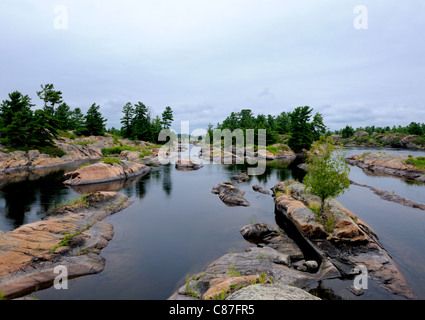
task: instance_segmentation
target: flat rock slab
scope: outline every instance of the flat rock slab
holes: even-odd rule
[[[245,287],[229,295],[225,300],[321,300],[321,299],[299,288],[293,286],[278,284],[258,284]]]
[[[349,156],[346,160],[347,164],[355,165],[370,172],[396,176],[404,179],[417,181],[420,182],[425,183],[425,173],[423,170],[419,170],[412,165],[405,163],[410,158],[406,155],[382,153],[366,153],[362,155],[355,155]]]
[[[75,186],[102,183],[113,181],[130,179],[147,173],[151,170],[147,165],[140,163],[121,160],[119,165],[118,163],[107,164],[100,162],[96,163],[65,174],[65,178],[64,185]]]
[[[6,233],[0,233],[0,290],[7,299],[19,297],[38,289],[51,286],[54,279],[58,274],[54,273],[55,267],[64,265],[67,269],[69,279],[84,275],[97,273],[103,270],[105,263],[104,259],[99,255],[100,250],[104,248],[113,237],[113,226],[109,223],[101,221],[106,217],[129,206],[128,197],[116,192],[99,192],[87,195],[84,202],[73,206],[65,206],[52,211],[44,220],[28,224]]]

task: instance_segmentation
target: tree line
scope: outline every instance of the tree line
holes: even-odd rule
[[[380,127],[370,126],[354,128],[348,125],[342,129],[333,131],[335,132],[332,133],[341,135],[342,138],[349,138],[353,136],[357,132],[362,131],[366,132],[370,135],[374,133],[378,133],[382,134],[389,133],[397,133],[414,135],[423,136],[425,135],[425,123],[411,122],[409,125],[405,126],[400,125],[391,127],[390,126]]]
[[[53,140],[58,138],[60,130],[72,130],[78,135],[103,135],[105,131],[105,125],[106,121],[99,110],[101,108],[94,102],[84,115],[80,108],[71,109],[67,103],[63,101],[62,92],[55,89],[53,84],[41,85],[41,90],[36,92],[38,97],[43,101],[43,107],[34,111],[32,109],[35,105],[30,97],[16,90],[8,95],[8,99],[2,101],[0,108],[0,143],[12,149],[28,150],[33,148],[51,150],[55,147]]]
[[[310,149],[311,144],[327,133],[327,128],[324,123],[322,114],[318,113],[313,114],[313,109],[308,106],[300,106],[291,111],[284,111],[276,116],[270,115],[259,114],[255,117],[250,109],[243,109],[239,112],[232,112],[222,123],[218,123],[216,129],[228,129],[232,131],[236,129],[242,129],[246,135],[246,129],[254,129],[257,136],[258,134],[258,129],[266,129],[266,144],[268,145],[280,142],[280,135],[289,134],[288,146],[295,152],[300,152],[304,149]],[[213,135],[213,125],[209,123],[208,131],[211,138]]]
[[[123,108],[124,115],[121,121],[122,127],[118,129],[113,128],[106,130],[106,120],[100,110],[100,106],[94,103],[90,106],[85,114],[77,107],[72,109],[63,99],[63,93],[55,88],[53,84],[41,85],[41,90],[36,92],[43,104],[42,108],[37,109],[33,111],[34,104],[29,96],[17,91],[8,94],[8,98],[0,103],[0,143],[11,150],[23,150],[38,149],[53,155],[61,155],[61,150],[55,147],[54,140],[67,131],[71,131],[74,136],[101,136],[107,132],[125,138],[156,142],[160,131],[169,128],[173,121],[173,112],[170,106],[166,108],[160,117],[151,118],[149,108],[139,101],[135,106],[128,102]]]
[[[167,106],[160,116],[152,117],[149,109],[143,102],[139,102],[134,105],[129,102],[122,109],[123,116],[121,120],[122,127],[118,130],[113,127],[110,131],[115,134],[130,139],[154,142],[158,144],[158,136],[162,129],[169,129],[174,119],[173,115],[173,111],[171,107]]]

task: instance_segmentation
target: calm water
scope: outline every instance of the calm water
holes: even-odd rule
[[[259,184],[268,189],[283,180],[292,179],[302,180],[303,174],[295,165],[284,162],[275,161],[268,164],[266,173],[238,186],[246,192],[245,197],[252,205],[248,207],[227,207],[211,190],[215,184],[230,180],[232,175],[244,168],[238,166],[208,165],[197,171],[176,171],[172,165],[155,168],[148,174],[125,185],[121,183],[110,184],[107,189],[120,191],[130,197],[135,204],[105,220],[114,225],[115,236],[101,254],[106,260],[105,270],[99,274],[79,278],[69,281],[69,289],[59,291],[52,288],[33,293],[39,299],[139,299],[146,300],[167,299],[175,289],[184,284],[185,275],[201,271],[211,262],[228,252],[244,250],[248,245],[238,230],[253,221],[275,224],[274,203],[271,196],[253,192],[252,185]],[[349,191],[337,199],[372,227],[378,234],[382,243],[392,256],[419,299],[425,299],[425,249],[425,211],[405,207],[382,200],[366,188],[351,186]],[[74,168],[68,167],[63,171],[53,172],[33,181],[26,180],[2,186],[0,190],[0,230],[9,231],[23,224],[41,219],[53,203],[77,197],[79,192],[93,191],[88,189],[75,190],[63,186],[63,173]],[[351,177],[354,181],[392,191],[403,196],[410,195],[412,200],[419,201],[425,193],[423,185],[407,183],[401,179],[367,175],[353,167]],[[338,297],[353,299],[346,288],[350,284],[345,281],[332,280],[323,283],[324,289]],[[360,299],[394,298],[379,295],[371,282],[370,288]],[[348,153],[363,153],[358,149],[349,149]]]

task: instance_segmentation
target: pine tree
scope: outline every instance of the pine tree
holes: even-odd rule
[[[53,121],[51,115],[47,112],[43,110],[37,110],[33,113],[31,109],[33,105],[30,98],[26,95],[24,97],[20,92],[16,91],[8,95],[10,100],[3,101],[0,107],[0,130],[2,143],[14,148],[27,150],[31,148],[35,148],[43,146],[53,146],[53,138],[56,136],[56,128],[52,126]]]
[[[58,107],[55,112],[54,117],[57,123],[59,129],[63,130],[67,130],[71,129],[71,112],[70,107],[65,103],[61,103]]]
[[[291,128],[291,136],[288,142],[290,148],[295,152],[300,152],[304,149],[309,149],[313,141],[312,126],[310,120],[312,109],[307,106],[302,107],[298,107],[290,114]]]
[[[323,117],[320,113],[316,113],[313,118],[311,125],[312,125],[312,130],[313,140],[319,140],[321,136],[326,134],[327,129],[323,122]]]
[[[40,99],[44,101],[44,111],[46,111],[49,115],[53,116],[55,112],[54,106],[63,102],[62,96],[62,92],[54,90],[54,85],[52,84],[48,84],[44,85],[41,85],[42,90],[37,92],[37,94],[40,98]]]
[[[105,124],[107,120],[102,117],[102,115],[99,110],[101,106],[97,106],[94,102],[91,107],[88,110],[85,116],[85,125],[87,132],[88,135],[103,135],[105,131]]]
[[[150,141],[158,143],[159,141],[158,142],[159,133],[161,132],[162,128],[162,122],[159,116],[156,116],[153,120],[151,124],[151,136]]]
[[[17,147],[28,147],[28,133],[33,115],[31,108],[32,107],[31,100],[27,95],[23,96],[20,92],[16,91],[9,95],[9,100],[3,101],[0,110],[0,130],[1,140],[3,144],[16,148]]]
[[[135,139],[139,140],[143,140],[145,141],[150,140],[150,132],[151,128],[149,112],[148,108],[141,102],[138,102],[134,107],[134,116],[131,123],[132,129],[132,135]]]
[[[290,118],[290,114],[284,111],[276,117],[275,123],[276,129],[279,134],[284,134],[289,133],[291,129],[290,124],[291,119]]]
[[[173,116],[173,112],[171,108],[172,107],[167,106],[163,113],[162,114],[162,125],[164,129],[169,129],[174,119]]]
[[[134,109],[131,103],[129,102],[124,106],[122,111],[124,115],[121,119],[121,125],[122,123],[121,132],[123,137],[126,138],[132,138],[133,131],[132,126],[133,117],[134,113]]]
[[[28,143],[32,146],[37,146],[41,147],[46,146],[54,146],[53,139],[56,134],[56,128],[51,125],[51,121],[52,117],[51,117],[50,113],[40,109],[35,111],[30,124],[30,128],[27,134],[28,139]]]
[[[77,107],[70,113],[70,129],[75,131],[78,135],[79,134],[83,131],[85,131],[85,120],[84,115],[81,110],[81,109]]]

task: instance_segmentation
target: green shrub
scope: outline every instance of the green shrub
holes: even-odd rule
[[[50,146],[46,146],[44,147],[40,147],[39,149],[40,153],[48,154],[52,157],[61,157],[67,154],[61,149],[57,147]]]
[[[267,149],[266,150],[270,152],[275,155],[279,154],[278,153],[278,148],[273,146],[269,146],[265,148]]]
[[[140,155],[140,158],[144,158],[146,156],[152,155],[153,153],[153,152],[149,150],[147,150],[143,151]]]
[[[112,163],[121,164],[120,160],[115,158],[104,158],[103,157],[102,162],[106,164],[112,164],[110,165],[114,164]]]
[[[122,151],[141,151],[142,149],[141,147],[123,146],[117,146],[115,147],[102,149],[102,154],[105,156],[115,154],[119,155]]]
[[[407,161],[406,159],[406,164],[409,164],[414,166],[419,169],[424,170],[425,168],[425,157],[421,156],[419,157],[409,157]]]

